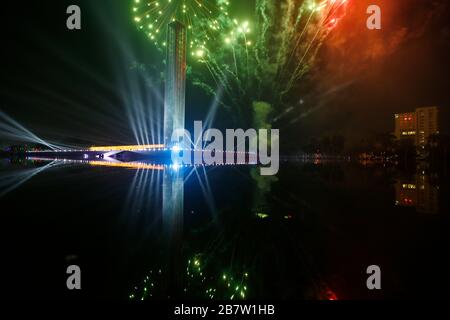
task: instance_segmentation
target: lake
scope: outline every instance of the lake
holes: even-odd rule
[[[281,164],[277,177],[260,177],[258,168],[253,166],[177,167],[141,163],[137,165],[107,165],[97,162],[46,161],[19,159],[1,159],[0,163],[1,249],[2,293],[10,297],[71,298],[142,300],[174,298],[242,300],[251,299],[370,299],[436,297],[447,297],[449,237],[449,187],[446,173],[434,173],[427,168],[404,172],[392,167],[340,161],[320,162],[289,161]],[[81,267],[82,290],[74,292],[66,289],[66,268],[73,264]],[[382,290],[367,290],[367,266],[378,265],[382,273]]]

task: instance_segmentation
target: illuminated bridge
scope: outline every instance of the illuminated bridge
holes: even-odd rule
[[[27,152],[27,157],[35,157],[59,159],[78,159],[82,160],[103,159],[136,160],[142,158],[163,158],[170,157],[171,150],[167,149],[164,144],[155,144],[153,145],[134,145],[112,146],[95,146],[87,148],[73,149],[63,149],[39,151],[31,151]]]
[[[191,157],[198,158],[200,153],[200,158],[203,159],[203,153],[212,151],[201,150],[183,149],[176,147],[168,148],[162,144],[156,144],[152,145],[134,145],[112,146],[94,146],[83,149],[64,149],[40,151],[30,151],[26,153],[27,158],[37,160],[60,160],[76,162],[79,161],[94,163],[99,166],[103,165],[114,164],[117,166],[141,168],[146,168],[142,161],[150,161],[153,163],[159,163],[172,165],[172,158],[173,152],[187,152],[191,153]],[[257,164],[257,155],[253,153],[232,151],[214,151],[214,153],[221,153],[224,165],[230,165]],[[228,162],[230,153],[234,160],[232,163]],[[135,165],[129,163],[135,162]]]
[[[139,145],[117,146],[108,146],[90,147],[88,151],[99,152],[126,151],[151,151],[149,150],[157,151],[161,151],[165,149],[165,145],[161,144],[155,144],[153,145]]]

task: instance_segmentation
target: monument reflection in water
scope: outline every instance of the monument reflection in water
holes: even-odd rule
[[[249,273],[243,272],[237,276],[217,270],[219,263],[206,253],[198,254],[192,252],[195,248],[186,249],[184,234],[184,222],[186,218],[185,201],[185,189],[187,181],[192,177],[207,180],[205,166],[197,166],[189,167],[173,164],[164,167],[162,178],[161,213],[162,240],[158,249],[159,257],[153,263],[148,274],[144,275],[138,283],[133,285],[129,300],[140,300],[174,298],[204,298],[211,299],[218,298],[245,299],[247,294]],[[208,182],[201,186],[204,191],[209,189]],[[209,193],[206,197],[213,197]]]
[[[164,278],[166,283],[165,288],[168,295],[173,296],[182,291],[182,280],[180,271],[176,268],[184,263],[180,259],[182,256],[182,240],[184,212],[184,173],[181,167],[176,166],[172,166],[172,168],[164,171],[162,187],[163,191],[162,196],[162,218],[165,242],[168,250],[165,250],[166,258],[165,256],[167,273]]]

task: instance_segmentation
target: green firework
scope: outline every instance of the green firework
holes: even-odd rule
[[[338,19],[342,17],[341,12],[350,0],[255,0],[255,11],[248,15],[252,18],[247,21],[239,21],[235,19],[228,19],[222,26],[223,32],[211,42],[207,46],[204,53],[199,62],[204,64],[211,77],[208,81],[204,73],[198,77],[204,80],[203,86],[221,86],[227,94],[227,99],[226,103],[239,108],[250,108],[252,101],[266,101],[273,105],[282,105],[285,101],[285,97],[295,89],[304,75],[309,71],[314,64],[317,53],[322,45],[324,40],[337,24]]]
[[[203,57],[204,47],[218,35],[222,29],[222,21],[228,17],[228,12],[230,1],[226,0],[133,0],[132,12],[134,21],[138,27],[158,48],[162,48],[166,46],[166,30],[169,23],[176,20],[184,24],[188,32],[189,45],[191,53],[195,56]]]

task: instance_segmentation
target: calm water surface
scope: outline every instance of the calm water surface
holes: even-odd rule
[[[0,161],[1,246],[2,294],[14,297],[33,297],[145,299],[184,298],[201,299],[356,299],[448,297],[449,201],[448,178],[420,169],[407,174],[391,168],[369,167],[347,163],[284,163],[277,177],[261,177],[256,167],[164,168],[159,167],[142,169],[45,161],[12,161],[5,159]],[[82,291],[75,293],[66,291],[66,266],[78,264],[82,271]],[[366,289],[366,267],[375,264],[382,268],[382,291],[371,292]]]

